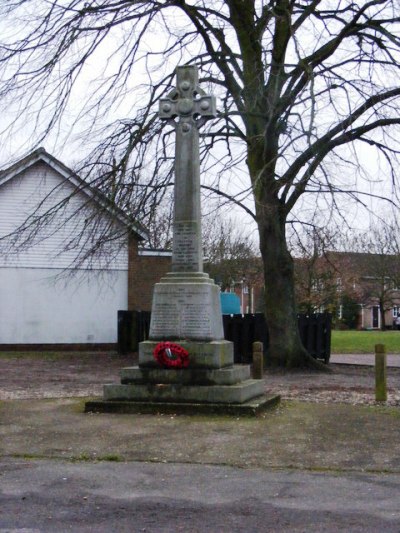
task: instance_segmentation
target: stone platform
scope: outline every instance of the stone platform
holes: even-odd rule
[[[158,366],[154,367],[129,367],[120,370],[121,384],[104,384],[104,400],[109,401],[119,400],[132,401],[167,402],[208,403],[233,403],[240,404],[262,395],[264,391],[264,384],[262,380],[251,379],[249,365],[231,365],[224,368],[198,368],[195,363],[191,361],[191,367],[184,369],[162,368]],[[231,343],[227,343],[230,348]]]
[[[158,382],[138,382],[119,384],[108,384],[104,385],[104,400],[119,400],[140,401],[161,402],[218,403],[243,403],[255,397],[263,395],[264,390],[264,384],[262,380],[258,380],[248,379],[234,384],[226,385],[208,384],[210,385],[199,385],[198,382],[193,384],[171,383],[164,379]]]
[[[264,381],[251,378],[250,365],[233,365],[233,344],[227,341],[214,341],[210,343],[181,342],[180,344],[190,352],[190,366],[184,369],[164,368],[160,367],[153,357],[153,349],[157,345],[157,341],[146,341],[140,344],[139,366],[122,368],[120,372],[120,383],[104,385],[103,400],[87,402],[85,412],[155,413],[218,414],[254,416],[280,401],[279,395],[266,396],[264,392]]]
[[[85,412],[106,413],[133,414],[171,414],[194,415],[210,415],[241,416],[251,417],[260,415],[280,402],[280,396],[271,394],[260,396],[241,404],[213,403],[151,402],[115,401],[97,400],[85,402]]]

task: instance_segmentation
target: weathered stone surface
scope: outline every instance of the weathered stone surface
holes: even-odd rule
[[[216,116],[216,106],[215,97],[206,95],[198,85],[198,73],[196,67],[190,66],[183,66],[176,69],[177,81],[176,88],[171,91],[167,98],[161,100],[159,114],[161,119],[168,120],[174,125],[176,133],[175,164],[174,212],[172,270],[176,272],[202,272],[203,268],[201,232],[200,182],[199,143],[199,133],[198,129],[206,120]]]
[[[168,273],[154,288],[149,340],[139,344],[139,368],[121,370],[121,384],[104,385],[104,399],[107,404],[121,401],[146,404],[176,403],[190,405],[217,404],[228,409],[231,404],[243,404],[254,398],[262,396],[264,391],[263,381],[250,379],[249,368],[240,369],[234,366],[233,343],[224,340],[224,336],[219,287],[203,271],[201,235],[200,182],[199,157],[199,128],[207,118],[215,117],[215,98],[206,95],[198,86],[198,75],[195,66],[177,68],[177,86],[166,99],[160,100],[160,117],[168,120],[175,126],[176,136],[172,273]],[[189,352],[189,367],[183,370],[162,369],[154,358],[154,350],[161,341],[175,341]]]
[[[170,414],[193,415],[212,415],[233,416],[237,417],[242,416],[252,417],[260,415],[269,409],[280,403],[280,395],[264,395],[252,399],[241,404],[211,403],[202,403],[180,402],[181,403],[167,402],[114,401],[94,400],[85,403],[85,412],[109,413],[130,414],[138,413],[145,414]]]
[[[199,144],[199,127],[207,120],[216,116],[216,105],[214,96],[206,95],[198,85],[198,75],[197,68],[193,66],[177,67],[177,85],[166,98],[160,101],[159,117],[173,124],[176,134],[173,238],[172,271],[155,286],[153,297],[152,312],[149,338],[155,340],[184,340],[205,341],[220,340],[224,339],[219,289],[203,270],[201,231],[200,181]]]
[[[104,386],[104,400],[112,400],[146,401],[153,402],[174,402],[225,403],[242,403],[264,393],[264,385],[262,380],[256,380],[248,379],[239,384],[227,386],[222,385],[202,386],[196,386],[177,384],[154,384],[150,383],[144,384],[108,384]]]
[[[250,365],[235,365],[227,368],[213,370],[201,369],[192,369],[188,368],[184,369],[145,368],[133,367],[122,368],[120,374],[122,384],[145,383],[176,383],[196,385],[230,385],[235,384],[250,378]]]
[[[225,340],[220,341],[202,342],[184,341],[180,341],[179,345],[189,351],[189,368],[218,369],[232,366],[234,362],[233,343]],[[159,341],[150,341],[140,342],[139,349],[139,367],[152,367],[159,368],[158,364],[155,360],[153,354],[154,350]]]
[[[155,285],[153,297],[152,313],[149,338],[163,340],[182,340],[187,339],[208,341],[224,339],[219,289],[206,273],[196,277],[192,275],[168,275]]]

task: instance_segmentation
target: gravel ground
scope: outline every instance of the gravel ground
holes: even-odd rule
[[[27,353],[19,356],[0,357],[0,400],[14,399],[45,398],[92,397],[102,396],[103,383],[119,382],[119,368],[136,365],[134,356],[121,356],[105,353],[67,353],[44,357]],[[268,393],[278,393],[285,399],[293,399],[311,402],[328,403],[375,404],[375,381],[374,368],[370,366],[331,364],[332,373],[320,373],[299,371],[291,373],[267,370],[264,376],[265,388]],[[388,368],[388,400],[385,405],[400,405],[400,368]]]
[[[294,399],[302,401],[325,403],[350,403],[354,405],[361,404],[370,405],[383,404],[375,400],[375,376],[373,367],[335,364],[330,365],[333,371],[331,374],[315,374],[307,372],[284,373],[272,372],[265,373],[266,386],[269,392],[280,394],[283,399]],[[384,404],[394,406],[400,406],[400,368],[389,368],[387,382],[388,390],[388,400]]]

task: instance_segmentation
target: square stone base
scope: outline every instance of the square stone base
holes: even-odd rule
[[[234,362],[233,343],[225,340],[205,342],[181,341],[177,343],[189,352],[189,369],[199,368],[217,369],[232,366]],[[147,367],[160,368],[153,354],[155,348],[161,341],[154,341],[150,340],[139,343],[139,367]]]
[[[220,298],[220,289],[206,273],[200,272],[170,272],[154,286],[149,338],[154,340],[171,339],[189,339],[201,341],[223,340],[224,336]]]
[[[250,378],[250,365],[233,365],[233,343],[226,341],[196,342],[192,341],[179,342],[189,353],[189,367],[179,369],[161,367],[154,358],[153,353],[158,341],[147,341],[140,343],[139,366],[124,368],[120,371],[121,382],[104,385],[103,401],[87,402],[85,411],[112,412],[149,412],[245,414],[255,415],[271,405],[279,402],[279,396],[266,396],[264,392],[264,380]]]

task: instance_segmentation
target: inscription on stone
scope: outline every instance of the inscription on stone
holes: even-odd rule
[[[186,306],[184,318],[184,323],[185,331],[190,335],[194,336],[199,328],[205,333],[207,331],[206,336],[210,335],[211,331],[211,321],[209,316],[204,308],[204,305],[196,304],[190,304],[190,303]]]
[[[154,337],[166,335],[166,331],[171,336],[179,338],[183,337],[204,338],[209,338],[212,334],[212,326],[211,319],[208,312],[210,309],[210,301],[207,293],[203,293],[198,290],[178,287],[165,290],[159,289],[157,292],[157,306],[153,310],[152,315],[151,336]]]
[[[191,271],[196,271],[200,261],[199,254],[199,250],[197,246],[198,242],[197,236],[198,231],[195,223],[187,222],[175,222],[174,227],[173,254],[173,263],[174,271],[185,271],[188,269]]]
[[[154,310],[153,313],[155,321],[155,329],[160,331],[165,331],[165,329],[169,329],[171,324],[176,324],[179,328],[180,321],[179,309],[175,302],[160,302]]]

